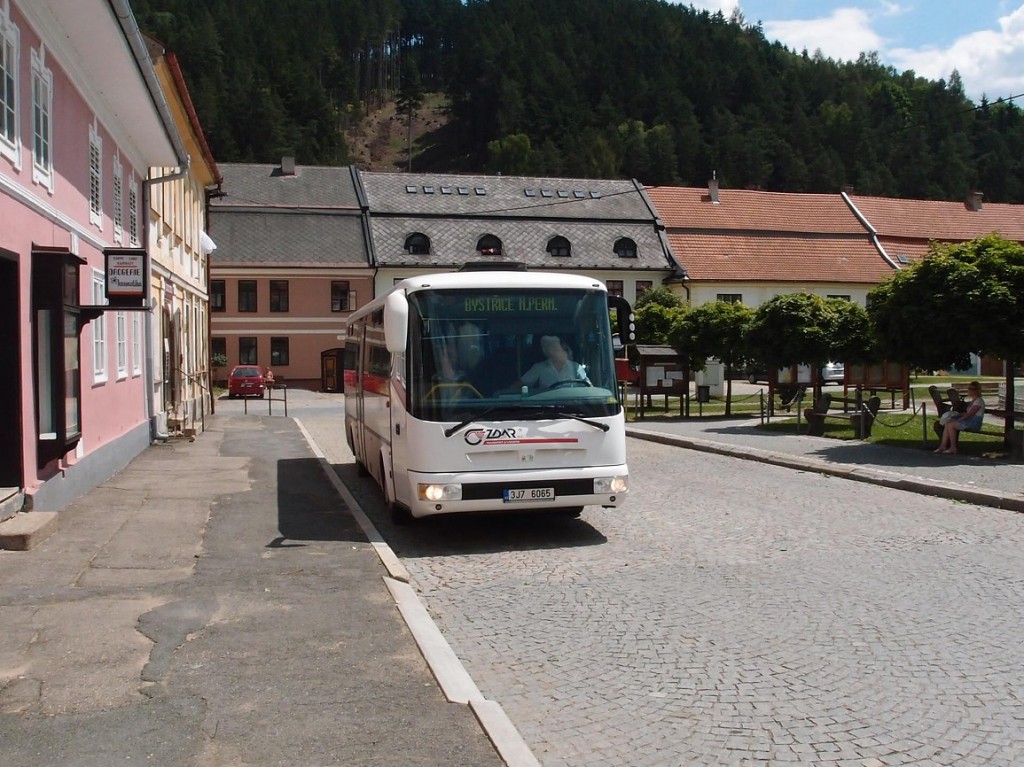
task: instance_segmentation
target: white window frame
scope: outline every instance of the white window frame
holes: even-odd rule
[[[18,171],[21,167],[20,80],[20,35],[19,30],[10,19],[8,3],[4,3],[0,9],[0,155],[12,163]],[[11,90],[7,91],[7,76],[11,77]]]
[[[117,380],[124,380],[128,374],[127,341],[127,313],[122,311],[116,313],[115,320],[115,340],[116,354],[117,376]]]
[[[103,146],[102,137],[99,133],[98,127],[95,122],[89,128],[89,222],[102,230],[103,204],[103,179],[102,168]]]
[[[38,50],[33,48],[31,52],[32,96],[32,136],[33,182],[46,188],[51,195],[54,193],[53,146],[53,74],[45,65],[45,49],[41,46]],[[45,125],[40,125],[40,114],[44,119]],[[41,145],[43,152],[39,151]]]
[[[99,384],[104,383],[108,380],[106,334],[106,311],[89,323],[93,336],[93,384]],[[103,305],[107,303],[105,295],[105,274],[102,270],[92,269],[92,305]]]
[[[141,312],[135,310],[132,314],[132,376],[135,377],[141,375],[142,367],[142,321]]]
[[[133,247],[138,247],[140,243],[139,232],[138,188],[137,180],[133,172],[130,179],[128,187],[128,222],[129,244]]]
[[[116,244],[123,244],[124,217],[123,192],[123,169],[118,152],[114,151],[113,160],[112,175],[113,237]]]

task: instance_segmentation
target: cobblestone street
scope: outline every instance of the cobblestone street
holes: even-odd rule
[[[568,765],[813,764],[876,766],[913,764],[1014,765],[1024,760],[1022,682],[1024,618],[1017,607],[1024,595],[1024,521],[1018,514],[635,440],[629,441],[632,488],[628,505],[618,510],[587,509],[580,521],[535,516],[434,520],[407,528],[393,528],[371,483],[357,477],[344,446],[338,412],[297,413],[408,568],[422,598],[481,690],[502,705],[545,767]]]

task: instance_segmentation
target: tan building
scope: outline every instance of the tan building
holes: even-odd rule
[[[284,158],[282,165],[221,164],[227,195],[211,201],[212,235],[218,244],[211,263],[211,355],[225,355],[227,365],[215,371],[218,380],[225,380],[232,365],[247,364],[273,370],[276,382],[313,389],[341,390],[340,376],[328,368],[331,355],[344,346],[345,322],[350,312],[373,298],[373,276],[368,257],[370,239],[354,168],[296,166],[292,158]]]
[[[208,339],[208,258],[215,245],[206,233],[207,195],[221,185],[220,173],[210,151],[175,56],[165,51],[159,43],[149,38],[147,43],[160,86],[191,162],[184,171],[174,168],[151,168],[145,185],[149,207],[149,251],[151,255],[151,299],[156,313],[146,316],[153,353],[148,361],[151,371],[149,396],[157,434],[202,426],[204,414],[210,411],[210,381]]]

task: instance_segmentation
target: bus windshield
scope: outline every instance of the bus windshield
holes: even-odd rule
[[[487,414],[490,419],[532,417],[545,413],[588,417],[613,415],[619,412],[607,294],[600,290],[526,288],[522,289],[441,289],[410,292],[410,331],[407,358],[407,389],[409,414],[426,421],[458,421]]]

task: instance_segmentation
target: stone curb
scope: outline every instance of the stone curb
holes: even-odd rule
[[[833,464],[816,458],[779,453],[748,447],[727,445],[723,443],[651,431],[626,428],[627,436],[648,441],[748,460],[883,486],[899,490],[1018,512],[1024,512],[1024,496],[1014,496],[996,491],[983,490],[935,480],[925,480],[863,467]]]

